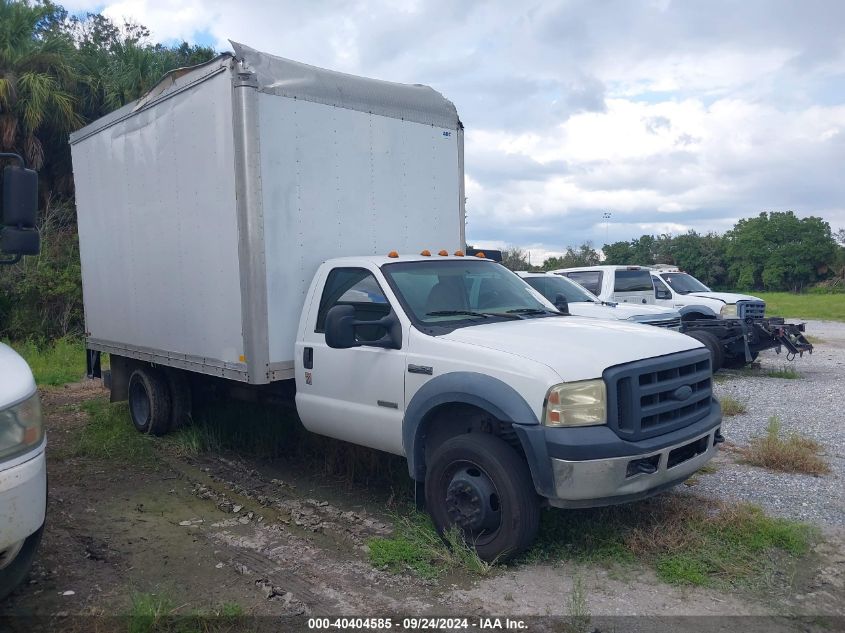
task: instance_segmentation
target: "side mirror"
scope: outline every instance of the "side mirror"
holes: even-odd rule
[[[0,251],[17,256],[15,261],[24,255],[37,255],[40,250],[40,237],[36,229],[38,176],[36,171],[24,168],[22,158],[13,154],[0,154],[0,157],[13,157],[21,162],[21,166],[6,166],[3,173],[2,233],[0,231]]]
[[[655,292],[656,298],[662,300],[671,300],[672,296],[671,292],[667,289],[658,287]]]
[[[568,302],[566,297],[562,294],[557,294],[555,298],[554,305],[560,312],[569,315]]]
[[[355,319],[355,309],[349,305],[338,305],[331,308],[326,315],[325,328],[326,343],[330,348],[339,349],[345,349],[362,346],[379,347],[390,349],[400,349],[402,342],[401,324],[393,311],[381,319],[370,321],[362,321]],[[374,341],[361,341],[357,339],[355,329],[362,326],[379,327],[385,329],[385,335]]]

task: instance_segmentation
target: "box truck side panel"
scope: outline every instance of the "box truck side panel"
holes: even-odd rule
[[[272,367],[292,366],[296,330],[306,291],[320,263],[331,257],[371,254],[384,255],[393,250],[407,254],[418,254],[422,249],[455,251],[461,247],[463,216],[460,199],[463,175],[460,169],[457,130],[303,100],[262,93],[259,97],[261,173],[267,279],[270,361]]]
[[[173,365],[235,378],[246,369],[240,359],[243,352],[233,149],[231,76],[227,71],[219,73],[91,134],[75,140],[72,148],[78,212],[86,326],[91,347],[147,359],[179,359]]]

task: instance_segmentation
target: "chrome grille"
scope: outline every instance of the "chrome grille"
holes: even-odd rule
[[[759,301],[741,301],[737,303],[737,316],[741,319],[749,318],[756,319],[763,319],[765,315],[765,302]]]
[[[706,349],[697,349],[667,356],[638,361],[606,369],[603,376],[607,386],[608,402],[608,424],[622,439],[639,440],[669,432],[690,425],[706,416],[712,405],[712,377],[710,355]]]

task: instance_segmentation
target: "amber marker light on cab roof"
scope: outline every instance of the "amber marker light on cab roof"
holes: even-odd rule
[[[438,253],[439,256],[448,256],[448,251],[444,249],[441,249]]]
[[[484,254],[485,253],[480,251],[474,255],[477,257],[480,258],[486,258],[486,255]]]
[[[426,256],[427,257],[432,255],[428,249],[425,249],[421,251],[420,255],[422,256]]]
[[[398,256],[399,256],[397,251],[390,251],[387,256],[390,258],[398,258]]]
[[[458,251],[455,251],[454,256],[461,257],[465,256],[464,255],[464,252],[460,250],[456,250]]]

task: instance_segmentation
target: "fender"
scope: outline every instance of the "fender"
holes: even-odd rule
[[[688,305],[678,308],[682,318],[688,314],[693,313],[699,313],[706,316],[711,316],[714,318],[718,318],[719,316],[714,310],[706,306],[702,305]]]
[[[456,403],[472,405],[486,411],[497,419],[519,425],[540,425],[534,412],[521,395],[505,382],[487,375],[473,372],[452,372],[435,377],[420,388],[412,398],[406,409],[403,421],[403,444],[411,477],[419,482],[425,479],[424,436],[429,413],[442,404]]]

